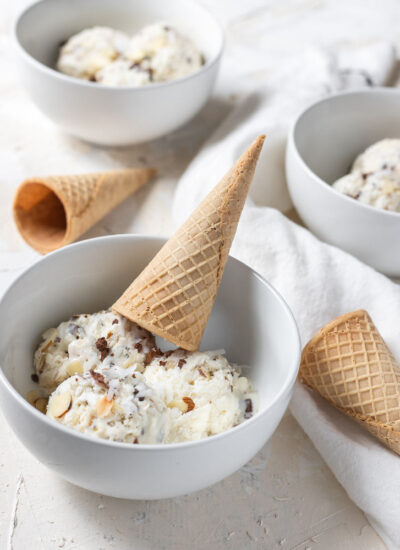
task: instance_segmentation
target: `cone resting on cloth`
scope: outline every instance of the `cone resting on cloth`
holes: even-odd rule
[[[322,328],[310,341],[303,350],[299,375],[300,381],[315,390],[337,408],[355,420],[395,452],[400,454],[400,366],[395,359],[366,311],[361,310],[346,314],[334,320]]]
[[[14,217],[18,230],[28,244],[43,254],[64,246],[74,241],[132,193],[138,189],[156,174],[156,170],[149,168],[132,168],[91,174],[59,176],[52,176],[25,180],[18,188],[14,200]]]
[[[167,242],[153,259],[113,306],[114,310],[152,332],[185,349],[192,351],[198,349],[205,328],[216,297],[230,249],[265,137],[260,135],[220,182],[207,196],[187,220]]]

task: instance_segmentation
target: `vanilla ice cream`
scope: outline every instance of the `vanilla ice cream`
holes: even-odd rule
[[[77,430],[82,433],[109,440],[132,443],[155,444],[165,442],[169,429],[169,417],[167,409],[163,402],[157,398],[151,390],[142,380],[140,375],[122,377],[112,389],[107,378],[92,371],[92,373],[72,376],[59,385],[50,397],[47,409],[47,415],[62,424]]]
[[[386,210],[400,212],[400,139],[384,139],[371,146],[364,152],[357,157],[349,174],[339,179],[333,184],[333,188],[365,204]]]
[[[172,80],[186,76],[200,69],[203,63],[202,55],[193,43],[169,26],[163,23],[158,23],[148,26],[143,29],[136,35],[131,40],[125,52],[125,56],[133,62],[152,72],[152,81],[159,82]]]
[[[151,81],[151,72],[137,64],[125,59],[118,59],[105,67],[96,73],[96,81],[102,84],[112,86],[143,86],[149,84]]]
[[[164,82],[184,77],[200,69],[203,63],[203,56],[193,42],[165,23],[155,23],[144,28],[131,38],[125,34],[107,27],[96,27],[85,30],[73,36],[61,47],[56,67],[61,72],[71,76],[111,86],[144,86],[154,82]]]
[[[94,369],[108,370],[115,365],[124,370],[132,367],[137,371],[143,371],[147,353],[155,346],[154,337],[147,331],[123,317],[110,311],[104,311],[93,314],[84,314],[74,316],[69,320],[43,333],[41,342],[34,356],[34,366],[41,386],[52,392],[62,382],[71,375],[84,373]]]
[[[165,403],[170,410],[171,424],[168,442],[193,441],[223,432],[250,417],[258,408],[257,396],[249,380],[245,377],[240,375],[239,370],[230,365],[220,352],[187,352],[180,350],[167,356],[157,357],[145,368],[143,375],[147,383]]]
[[[59,422],[83,433],[111,440],[135,443],[173,443],[197,440],[226,431],[251,417],[258,409],[258,397],[249,379],[242,375],[239,368],[230,364],[220,351],[190,352],[180,349],[162,352],[157,346],[154,337],[141,327],[110,311],[102,311],[97,313],[77,315],[44,333],[34,357],[35,372],[42,390],[51,393],[46,414]],[[29,401],[40,410],[45,410],[46,400],[35,392]]]
[[[119,57],[126,48],[129,43],[129,37],[125,34],[107,27],[95,27],[84,30],[73,36],[61,47],[59,57],[57,63],[57,68],[60,72],[78,78],[89,80],[94,80],[96,73]]]

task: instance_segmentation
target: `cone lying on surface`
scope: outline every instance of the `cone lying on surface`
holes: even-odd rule
[[[220,182],[208,195],[188,219],[168,241],[150,263],[117,301],[113,306],[114,310],[152,332],[185,349],[193,351],[198,348],[212,308],[214,303],[231,246],[264,140],[264,136],[260,136],[242,156]]]
[[[155,175],[156,171],[150,168],[133,168],[92,174],[57,176],[52,176],[25,180],[17,190],[14,201],[14,218],[19,231],[22,236],[29,245],[44,254],[68,244],[74,241],[110,211]]]
[[[337,408],[358,422],[395,452],[400,454],[400,366],[396,361],[366,311],[360,310],[339,317],[321,329],[310,341],[303,350],[299,376],[302,382],[318,392]]]

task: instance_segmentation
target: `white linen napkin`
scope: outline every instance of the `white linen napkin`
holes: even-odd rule
[[[234,110],[211,137],[188,168],[178,185],[174,203],[175,222],[181,223],[257,135],[266,132],[267,137],[254,180],[251,197],[243,213],[232,249],[232,254],[249,265],[273,284],[285,298],[295,315],[304,345],[316,330],[335,317],[349,311],[362,308],[368,311],[394,354],[400,360],[400,287],[343,251],[321,242],[307,230],[290,221],[276,209],[255,205],[253,200],[285,211],[291,204],[286,188],[283,170],[284,147],[287,129],[296,112],[312,100],[331,92],[351,87],[384,84],[394,64],[394,53],[389,45],[381,44],[338,58],[318,50],[310,50],[283,67],[266,89],[251,95]],[[400,548],[400,458],[357,425],[320,398],[297,383],[291,406],[292,412],[354,502],[363,510],[390,549]]]

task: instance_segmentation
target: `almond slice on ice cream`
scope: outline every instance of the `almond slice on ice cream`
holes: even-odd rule
[[[46,413],[47,406],[48,402],[48,399],[46,398],[40,397],[40,398],[36,400],[34,404],[36,408],[37,409],[44,414]]]
[[[168,403],[168,407],[171,408],[177,408],[184,414],[194,409],[195,408],[195,404],[193,400],[189,397],[183,397],[182,400],[173,400]]]
[[[98,417],[106,417],[110,413],[113,406],[114,401],[113,399],[109,400],[108,400],[106,395],[105,395],[97,401],[96,408],[96,412]]]
[[[54,396],[50,401],[48,410],[50,415],[56,418],[60,418],[70,409],[72,402],[72,397],[70,393],[63,393]]]
[[[36,400],[40,398],[40,396],[36,390],[32,390],[30,391],[29,391],[26,398],[29,403],[33,406],[35,406],[35,404]]]
[[[71,375],[78,374],[82,374],[84,370],[83,367],[82,363],[78,360],[74,360],[69,363],[66,369],[68,375],[73,376]]]

